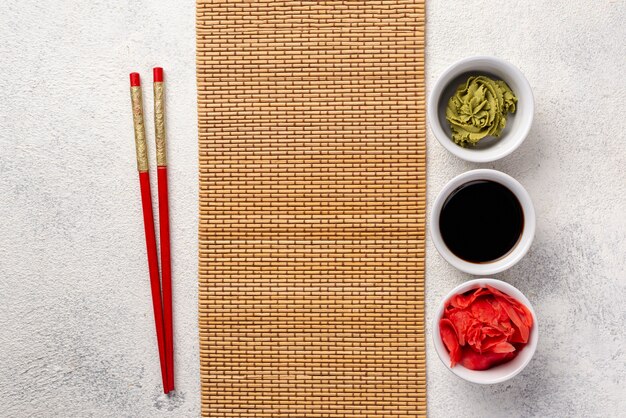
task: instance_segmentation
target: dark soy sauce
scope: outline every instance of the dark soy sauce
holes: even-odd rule
[[[507,254],[517,243],[521,235],[524,224],[523,210],[517,197],[506,187],[497,182],[486,180],[479,180],[466,183],[453,191],[443,204],[440,216],[439,225],[442,237],[446,245],[457,257],[473,263],[483,263],[493,261]]]

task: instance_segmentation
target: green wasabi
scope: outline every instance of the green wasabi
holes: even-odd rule
[[[506,125],[507,113],[515,113],[517,98],[506,83],[500,80],[493,80],[485,76],[471,76],[466,83],[460,85],[449,101],[446,111],[446,118],[451,125],[453,141],[463,147],[476,145],[479,141],[488,136],[498,137]]]

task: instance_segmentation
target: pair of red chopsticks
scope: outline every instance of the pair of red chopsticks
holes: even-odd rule
[[[139,173],[147,252],[154,314],[164,393],[168,393],[174,389],[173,328],[172,309],[171,262],[170,254],[169,213],[165,127],[164,124],[164,100],[163,69],[157,66],[153,71],[155,136],[157,160],[158,194],[161,255],[161,269],[163,293],[161,298],[161,284],[159,273],[149,174],[149,169],[143,112],[143,104],[140,77],[138,73],[130,73],[130,85],[138,169]]]

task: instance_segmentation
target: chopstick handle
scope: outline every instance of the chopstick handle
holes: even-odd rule
[[[131,73],[130,77],[131,83],[130,91],[132,108],[136,150],[137,166],[139,172],[146,172],[149,170],[146,139],[143,111],[143,102],[139,74],[137,73]]]
[[[166,149],[164,87],[163,78],[163,69],[157,66],[153,71],[154,107],[154,115],[156,150],[158,185],[160,241],[161,251],[161,266],[163,293],[164,325],[165,339],[165,355],[169,390],[174,390],[174,368],[172,290],[170,240],[168,186]]]
[[[153,84],[154,96],[154,118],[155,130],[156,156],[157,166],[162,167],[167,165],[166,146],[165,123],[164,112],[165,114],[164,103],[164,94],[163,71],[161,67],[155,67],[153,71],[154,80]]]
[[[139,75],[133,72],[130,77],[131,81],[131,97],[137,158],[137,164],[139,175],[147,254],[151,289],[155,324],[164,394],[169,392],[165,356],[165,345],[163,328],[164,324],[163,317],[157,252],[150,184],[143,112],[142,96]]]

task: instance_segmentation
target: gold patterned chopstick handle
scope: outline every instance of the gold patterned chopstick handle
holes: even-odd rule
[[[164,114],[164,83],[161,81],[156,81],[153,83],[154,89],[154,113],[155,133],[157,166],[161,167],[167,165],[166,148],[166,140]]]
[[[130,90],[133,115],[133,121],[134,127],[137,162],[137,167],[139,172],[145,172],[149,170],[145,129],[143,112],[142,95],[141,86],[131,86]]]

